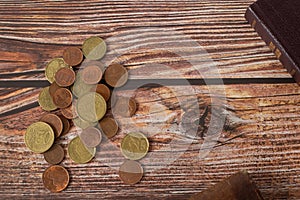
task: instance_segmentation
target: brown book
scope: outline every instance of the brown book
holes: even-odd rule
[[[231,176],[223,181],[208,189],[200,193],[191,196],[189,200],[263,200],[263,199],[259,191],[251,180],[247,172],[243,171],[238,173]]]
[[[300,16],[300,0],[258,0],[247,9],[245,16],[247,20],[271,49],[293,77],[299,85],[300,83]]]

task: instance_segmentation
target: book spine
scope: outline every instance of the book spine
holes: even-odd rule
[[[274,36],[270,30],[269,30],[265,24],[258,16],[255,12],[250,6],[247,10],[245,16],[245,17],[248,22],[265,42],[274,53],[275,55],[286,68],[288,72],[292,75],[296,82],[300,85],[300,70],[296,63],[293,60],[289,55],[285,49],[281,44]]]

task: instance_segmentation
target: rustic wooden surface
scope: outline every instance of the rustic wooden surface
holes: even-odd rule
[[[214,0],[195,1],[188,0],[170,1],[38,1],[0,1],[0,16],[0,159],[0,189],[1,199],[72,199],[76,198],[137,199],[186,199],[192,194],[203,190],[240,170],[247,170],[253,178],[265,199],[300,199],[300,151],[300,122],[299,117],[300,107],[300,87],[294,83],[284,68],[244,19],[245,10],[255,0]],[[226,123],[219,141],[206,158],[200,160],[197,156],[203,139],[198,137],[186,152],[182,143],[178,143],[175,151],[184,153],[175,162],[156,171],[151,170],[156,166],[164,165],[163,159],[143,164],[146,170],[145,176],[140,183],[134,186],[124,185],[119,179],[115,167],[108,166],[100,160],[108,160],[119,155],[118,149],[102,151],[101,158],[84,165],[74,164],[67,155],[62,165],[69,170],[71,177],[70,186],[60,194],[51,194],[42,187],[41,174],[49,165],[45,162],[42,155],[32,153],[25,147],[23,136],[27,126],[37,121],[44,112],[36,104],[38,93],[45,82],[44,69],[46,64],[50,59],[61,55],[63,49],[70,45],[80,45],[85,38],[92,35],[98,35],[106,39],[113,38],[118,42],[114,49],[123,49],[125,44],[134,45],[135,30],[142,27],[158,27],[182,32],[199,43],[217,64],[221,77],[227,80],[224,87],[227,99],[223,109],[226,110]],[[168,86],[148,89],[140,89],[134,92],[140,108],[132,119],[138,127],[147,128],[149,132],[163,126],[169,129],[163,133],[150,135],[151,152],[162,152],[170,140],[190,141],[189,137],[176,128],[184,111],[176,104],[176,99]],[[183,72],[185,78],[202,78],[181,60],[166,52],[138,49],[120,57],[118,61],[125,64],[130,71],[130,79],[150,79],[179,78],[170,72],[150,69],[148,64],[157,63],[172,63],[177,70]],[[210,104],[210,97],[218,99],[218,94],[209,94],[207,85],[197,85],[192,85],[196,92],[200,107]],[[117,148],[121,139],[127,131],[125,121],[119,133],[112,141]],[[74,127],[70,133],[59,141],[65,148],[76,132]],[[157,42],[157,37],[153,33],[143,44]],[[178,85],[173,87],[177,90],[184,92],[188,86]],[[154,124],[148,120],[150,114],[158,121]],[[190,52],[190,56],[197,60],[197,52]],[[217,78],[213,71],[208,74],[208,78]],[[153,104],[158,105],[158,109],[150,113]],[[117,160],[111,166],[118,166]],[[185,94],[184,98],[189,98],[189,94]],[[126,95],[126,90],[119,93]],[[215,88],[222,87],[216,84]]]

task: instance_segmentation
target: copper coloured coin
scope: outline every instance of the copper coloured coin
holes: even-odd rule
[[[50,125],[54,132],[56,138],[58,138],[61,134],[63,129],[63,125],[62,121],[57,115],[53,114],[49,113],[51,114],[47,114],[41,117],[40,121],[44,122]]]
[[[102,96],[105,100],[106,101],[108,101],[110,97],[111,94],[110,90],[106,85],[102,84],[97,84],[96,88],[96,92]]]
[[[136,104],[136,100],[135,102],[134,98],[120,97],[118,97],[118,98],[113,109],[114,113],[116,113],[124,117],[130,117],[135,114],[137,108]]]
[[[143,169],[140,163],[136,161],[131,160],[127,160],[120,166],[119,171],[119,176],[122,181],[126,184],[132,185],[137,183],[142,179],[143,175]]]
[[[49,86],[49,92],[51,97],[53,98],[54,94],[56,91],[57,90],[61,88],[55,81]]]
[[[63,124],[63,128],[61,136],[62,135],[63,136],[67,134],[69,132],[70,128],[70,124],[69,120],[62,115],[59,115],[59,117],[61,120]]]
[[[75,79],[75,73],[72,68],[64,67],[66,68],[62,68],[58,70],[55,74],[55,81],[57,84],[58,85],[62,87],[66,87],[70,86],[74,83]]]
[[[124,85],[127,82],[128,78],[128,72],[126,68],[122,65],[118,64],[111,64],[111,65],[107,67],[106,72],[105,70],[104,78],[107,84],[113,87],[120,87]]]
[[[55,144],[49,149],[49,150],[44,153],[43,152],[44,158],[49,164],[54,164],[52,165],[59,164],[64,158],[65,154],[63,149],[61,145]]]
[[[94,127],[89,127],[85,129],[84,129],[79,136],[81,140],[86,147],[95,147],[101,143],[102,138],[101,131],[98,129]]]
[[[99,123],[99,125],[104,134],[108,137],[106,138],[111,138],[115,136],[118,131],[118,125],[115,119],[108,117],[106,117],[102,119]]]
[[[61,113],[65,118],[70,119],[76,119],[74,118],[78,117],[78,115],[76,111],[76,101],[74,100],[68,107],[64,108],[62,108],[60,109]]]
[[[83,54],[81,50],[79,48],[75,47],[70,47],[66,49],[65,49],[63,53],[63,58],[66,63],[71,66],[75,66],[80,64],[82,62],[83,58]]]
[[[81,74],[83,82],[90,85],[92,84],[96,84],[101,80],[102,76],[102,71],[99,67],[95,65],[90,65],[92,66],[88,66],[83,69]]]
[[[42,177],[44,186],[50,191],[53,192],[59,192],[63,190],[68,186],[69,182],[69,174],[67,170],[63,167],[58,165],[53,165],[46,169]]]
[[[68,89],[64,88],[62,88],[58,89],[54,94],[53,99],[54,104],[59,108],[65,108],[69,106],[70,104],[71,106],[72,100],[72,94]]]

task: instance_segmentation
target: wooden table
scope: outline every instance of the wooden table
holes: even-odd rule
[[[240,170],[247,170],[253,178],[265,199],[300,199],[300,136],[299,132],[300,88],[256,33],[244,19],[244,13],[253,0],[218,0],[144,1],[32,1],[27,2],[13,1],[1,1],[0,24],[0,155],[1,159],[0,172],[0,189],[1,199],[83,199],[87,198],[124,199],[184,199],[197,192],[202,191],[234,173]],[[129,132],[128,124],[120,119],[121,127],[119,133],[110,143],[116,148],[112,150],[103,148],[100,156],[87,164],[74,164],[67,155],[62,164],[69,170],[71,178],[70,186],[61,193],[53,194],[44,189],[41,177],[44,170],[49,166],[44,160],[42,155],[30,152],[24,145],[23,136],[27,126],[36,121],[45,113],[37,104],[38,93],[47,83],[44,76],[44,69],[50,59],[61,56],[64,49],[70,45],[80,46],[85,38],[96,35],[105,38],[108,44],[108,55],[121,52],[115,61],[124,64],[129,71],[131,81],[138,83],[142,79],[164,80],[161,87],[141,88],[134,91],[134,95],[138,103],[138,111],[132,119],[136,127],[148,133],[152,151],[158,155],[166,153],[168,144],[173,141],[179,141],[172,151],[183,153],[174,162],[166,166],[164,160],[157,159],[142,161],[146,172],[141,182],[133,186],[124,185],[119,179],[116,169],[119,164],[119,144],[124,135]],[[226,117],[225,125],[220,136],[205,159],[197,157],[204,139],[199,132],[195,140],[178,129],[185,110],[178,105],[178,99],[173,90],[181,91],[183,100],[191,98],[187,88],[194,88],[201,109],[211,105],[211,99],[221,99],[218,93],[210,93],[208,87],[218,88],[224,87],[226,95],[221,104]],[[187,54],[189,59],[199,61],[202,54],[189,49],[183,39],[169,32],[179,32],[191,39],[208,52],[209,57],[213,60],[219,71],[213,70],[208,63],[199,64],[200,68],[206,72],[205,77],[195,71],[192,65],[162,47],[173,41],[170,48]],[[68,143],[77,133],[74,126],[70,133],[58,141],[66,148]],[[218,74],[224,79],[224,85],[216,84]],[[192,85],[181,84],[183,79],[189,79]],[[162,70],[157,64],[170,67],[170,70]],[[203,78],[210,81],[211,86],[206,86]],[[131,91],[120,91],[119,94],[126,95]],[[193,141],[187,149],[184,143]],[[174,79],[180,79],[178,85],[174,84]],[[207,118],[212,115],[209,111]],[[160,38],[165,34],[164,40]]]

